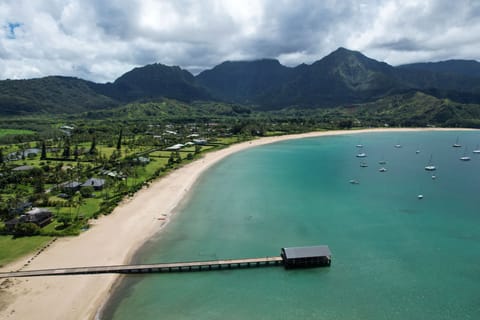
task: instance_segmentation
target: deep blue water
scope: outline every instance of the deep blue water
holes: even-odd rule
[[[126,278],[113,296],[104,314],[103,319],[413,319],[480,319],[480,212],[479,208],[480,156],[472,153],[480,141],[480,132],[418,132],[357,134],[287,141],[250,149],[231,156],[209,170],[198,182],[192,193],[167,228],[148,243],[135,259],[139,262],[169,262],[269,256],[278,255],[281,247],[328,244],[333,254],[332,267],[286,271],[282,267],[189,273],[143,275]],[[368,168],[361,168],[356,144],[363,144]],[[433,173],[423,170],[431,157],[438,170]],[[467,163],[458,159],[466,153],[473,159]],[[451,148],[457,137],[464,148]],[[382,173],[377,170],[383,166],[389,171]],[[358,180],[359,184],[349,184],[350,179]],[[417,194],[424,194],[424,199],[418,200]],[[383,158],[385,165],[377,164]]]

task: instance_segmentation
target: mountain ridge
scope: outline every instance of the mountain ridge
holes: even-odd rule
[[[195,76],[188,71],[176,66],[168,66],[158,63],[135,68],[123,74],[113,82],[103,84],[72,77],[51,76],[42,78],[22,80],[0,80],[0,114],[45,113],[71,113],[110,108],[136,101],[153,101],[161,98],[174,99],[185,102],[198,101],[222,101],[234,103],[253,105],[260,109],[270,110],[293,106],[304,108],[320,108],[371,102],[393,94],[420,91],[439,98],[447,98],[463,103],[480,103],[480,63],[474,60],[450,60],[439,62],[410,64],[395,67],[383,62],[372,59],[359,52],[341,47],[311,64],[301,64],[295,67],[284,66],[277,59],[260,59],[249,61],[225,61]]]

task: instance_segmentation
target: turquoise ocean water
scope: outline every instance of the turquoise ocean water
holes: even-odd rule
[[[281,247],[326,244],[330,246],[333,256],[332,267],[286,271],[280,267],[204,272],[143,275],[127,277],[115,292],[105,310],[102,319],[428,319],[480,319],[480,154],[471,153],[480,142],[480,132],[407,132],[403,133],[374,133],[293,140],[250,149],[233,155],[212,168],[199,180],[191,194],[167,228],[145,245],[134,260],[147,263],[257,257],[278,255]],[[363,144],[368,167],[361,169],[356,144]],[[424,170],[431,157],[438,169],[433,174]],[[458,159],[466,153],[473,159],[467,163]],[[457,137],[464,148],[451,148]],[[389,171],[382,173],[377,171],[382,165]],[[349,184],[350,179],[357,179],[360,184]],[[418,200],[417,194],[424,194],[424,199]],[[385,165],[377,164],[383,158]]]

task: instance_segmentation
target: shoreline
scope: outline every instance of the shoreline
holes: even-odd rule
[[[89,230],[76,237],[60,238],[47,248],[22,270],[102,265],[115,265],[128,263],[137,251],[153,236],[164,228],[201,175],[209,168],[218,162],[233,154],[250,148],[281,141],[315,137],[364,133],[430,131],[478,131],[474,129],[447,128],[380,128],[374,129],[322,131],[290,135],[267,137],[231,145],[224,149],[206,153],[202,157],[171,172],[167,175],[152,182],[148,188],[140,190],[131,198],[126,199],[119,204],[110,215],[104,216],[92,221]],[[28,319],[34,314],[36,319],[95,319],[98,312],[105,304],[121,278],[120,275],[84,275],[78,276],[46,277],[15,279],[8,279],[6,285],[0,286],[0,318],[5,319]],[[24,265],[29,258],[28,256],[0,268],[0,272],[13,271]]]

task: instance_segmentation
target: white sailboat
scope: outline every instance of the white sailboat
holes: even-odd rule
[[[473,151],[474,154],[480,154],[480,148],[478,144],[475,149]]]
[[[457,135],[456,142],[451,146],[456,148],[461,147],[461,144],[459,144],[459,138]]]
[[[384,160],[384,156],[382,156],[382,158],[378,163],[381,165],[383,165],[387,163],[385,159]]]
[[[432,163],[432,155],[431,155],[428,163],[426,167],[425,165],[425,170],[428,171],[435,171],[436,169],[436,165],[435,167]]]
[[[364,152],[362,148],[360,151],[356,156],[358,158],[365,158],[367,156],[365,152]]]
[[[464,155],[459,159],[462,161],[470,161],[471,159],[470,157],[466,155],[467,151],[467,148],[465,148]]]

